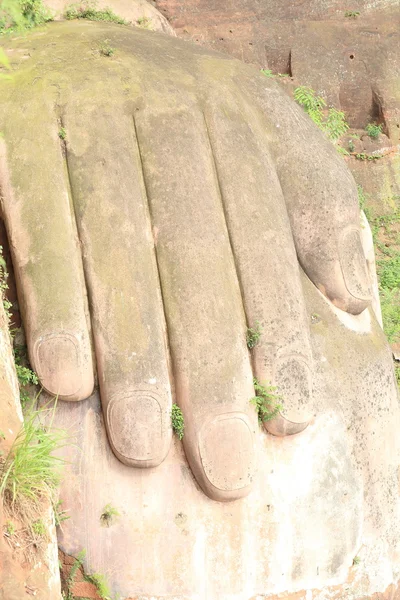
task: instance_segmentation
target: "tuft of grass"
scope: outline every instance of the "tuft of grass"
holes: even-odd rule
[[[275,76],[271,69],[261,69],[260,71],[265,77],[269,78],[273,78]]]
[[[375,139],[382,133],[382,125],[378,125],[374,123],[370,123],[366,126],[365,130],[369,137]]]
[[[114,55],[116,49],[110,46],[108,38],[107,40],[100,44],[100,48],[99,50],[101,55],[108,57],[110,57]]]
[[[360,11],[356,11],[349,10],[345,11],[344,16],[348,18],[356,18],[360,15]]]
[[[31,524],[31,528],[33,533],[40,536],[45,536],[46,534],[46,527],[42,519],[38,519]]]
[[[102,526],[109,527],[113,524],[116,518],[120,516],[120,514],[118,510],[109,503],[104,507],[104,508],[100,517],[100,521]]]
[[[125,25],[129,24],[128,21],[117,15],[108,7],[98,11],[96,2],[92,2],[88,0],[82,0],[84,1],[72,4],[66,9],[65,18],[70,20],[77,19],[86,19],[94,21],[99,21],[110,22]]]
[[[172,406],[171,415],[172,428],[180,440],[182,440],[184,436],[184,429],[185,427],[183,414],[179,406],[175,402]]]
[[[260,423],[266,422],[276,418],[283,407],[282,398],[276,394],[276,387],[269,384],[262,384],[254,377],[253,382],[256,396],[250,399],[250,403],[255,406],[258,414],[258,418]]]
[[[65,128],[63,127],[61,127],[58,132],[58,135],[61,140],[65,140],[67,136],[67,133]]]
[[[356,566],[360,564],[361,560],[362,559],[358,556],[355,556],[353,559],[353,566]]]
[[[67,444],[66,431],[51,429],[55,408],[50,409],[51,413],[50,423],[47,428],[40,423],[40,419],[50,412],[46,406],[38,410],[31,409],[26,415],[22,426],[6,458],[0,466],[0,494],[3,498],[5,505],[18,514],[24,517],[28,509],[32,511],[39,509],[42,500],[54,500],[61,479],[63,460],[53,454],[57,450]]]
[[[260,321],[256,321],[254,327],[251,327],[247,328],[246,336],[246,340],[248,348],[252,349],[256,346],[260,339],[262,334],[263,330],[259,322]]]
[[[154,29],[153,28],[151,18],[145,16],[139,17],[136,22],[136,25],[140,28],[150,30]]]
[[[13,536],[15,534],[16,530],[14,523],[11,521],[7,521],[6,526],[6,531],[9,536]]]

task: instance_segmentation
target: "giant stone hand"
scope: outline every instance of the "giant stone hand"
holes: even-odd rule
[[[340,155],[274,82],[234,60],[156,34],[101,24],[58,24],[10,44],[9,54],[16,68],[12,80],[1,82],[0,125],[2,132],[0,174],[3,211],[12,253],[31,362],[46,392],[72,402],[88,399],[97,379],[109,443],[116,457],[132,469],[156,467],[165,461],[171,447],[171,404],[176,400],[185,417],[184,453],[198,484],[211,500],[226,501],[245,497],[257,483],[257,475],[278,437],[289,436],[288,445],[308,434],[310,441],[328,412],[346,426],[342,411],[350,411],[359,392],[368,404],[378,388],[391,408],[396,394],[390,356],[371,308],[370,273],[361,242],[361,228],[356,186]],[[267,434],[259,435],[256,412],[252,404],[253,378],[276,385],[284,406],[277,417],[264,423]],[[329,574],[341,572],[359,537],[360,515],[348,542]],[[263,334],[251,354],[246,346],[246,327],[259,323]],[[380,366],[368,384],[361,363],[374,351]],[[361,498],[355,473],[349,475],[352,511]],[[341,441],[341,471],[352,472],[350,452]],[[357,364],[353,383],[345,369],[352,360]],[[114,56],[104,56],[104,42],[115,48]],[[318,342],[309,333],[315,323]],[[336,411],[339,396],[345,405]]]

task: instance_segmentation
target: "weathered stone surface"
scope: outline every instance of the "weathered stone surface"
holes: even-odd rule
[[[89,382],[92,371],[89,345],[92,335],[100,389],[85,402],[59,402],[57,424],[70,430],[69,473],[62,491],[63,505],[72,514],[60,533],[61,549],[72,555],[86,547],[85,571],[103,573],[121,597],[238,600],[268,596],[321,598],[336,591],[345,600],[359,599],[396,588],[399,570],[399,406],[390,350],[370,305],[371,290],[361,237],[356,185],[334,148],[275,83],[239,62],[158,34],[98,23],[60,23],[9,44],[9,53],[15,71],[13,80],[1,82],[0,127],[4,132],[1,169],[4,209],[14,259],[32,364],[41,366],[34,348],[48,335],[69,333],[78,341],[77,366],[70,376]],[[253,372],[260,381],[272,380],[284,394],[281,417],[266,424],[272,435],[258,428],[251,399]],[[51,344],[43,368],[52,372],[50,390],[54,395],[73,354],[55,349],[51,363]],[[175,436],[170,450],[169,408],[172,397],[180,403],[187,423],[182,446]],[[251,357],[246,350],[246,324],[259,320],[264,331]],[[100,518],[108,503],[121,513],[108,528]],[[116,50],[112,59],[98,51],[105,39]],[[66,144],[58,138],[60,124],[66,129]]]

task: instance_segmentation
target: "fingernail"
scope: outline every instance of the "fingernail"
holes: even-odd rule
[[[47,392],[59,397],[67,399],[72,396],[76,396],[82,388],[83,380],[82,372],[81,351],[80,345],[76,337],[70,334],[63,333],[61,334],[51,334],[40,339],[36,342],[34,352],[36,370],[41,383]]]
[[[164,460],[168,452],[171,438],[170,429],[167,425],[165,416],[163,421],[163,415],[162,404],[154,392],[140,391],[132,391],[125,395],[113,397],[107,406],[106,417],[111,445],[120,460],[130,466],[146,468],[156,466]]]
[[[356,229],[352,228],[346,230],[343,235],[340,246],[340,259],[343,276],[347,290],[354,297],[360,300],[371,300],[372,294],[366,260],[362,246],[360,232]]]
[[[285,434],[296,433],[303,430],[307,426],[313,415],[312,379],[311,370],[306,361],[301,357],[291,355],[279,358],[276,366],[274,378],[274,383],[276,387],[277,400],[281,405],[280,415],[287,422],[285,428]],[[270,432],[269,422],[265,422],[266,427]],[[292,424],[289,428],[289,422]]]
[[[254,437],[248,417],[243,413],[231,413],[219,415],[203,426],[199,436],[199,450],[204,472],[208,480],[214,487],[223,492],[236,492],[249,486],[254,478],[256,467],[256,461]]]

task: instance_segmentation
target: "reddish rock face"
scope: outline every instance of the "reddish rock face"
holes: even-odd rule
[[[278,72],[292,75],[303,85],[309,85],[323,95],[329,103],[345,111],[351,127],[364,127],[371,120],[380,121],[394,143],[400,142],[400,93],[397,82],[400,65],[400,11],[396,8],[397,2],[384,1],[365,4],[359,0],[350,4],[356,16],[347,16],[348,3],[338,0],[323,2],[313,0],[292,2],[272,0],[262,2],[243,0],[222,6],[214,0],[157,0],[157,6],[170,21],[179,35],[230,54],[242,60],[255,63]]]
[[[222,3],[217,0],[155,0],[157,7],[170,19],[187,19],[191,16],[193,21],[199,24],[201,20],[217,23],[219,19],[238,21],[242,20],[289,21],[304,19],[311,20],[325,20],[335,18],[349,9],[349,2],[342,0],[236,0]],[[350,10],[367,12],[392,6],[398,6],[397,0],[378,0],[366,2],[362,0],[355,0],[350,3]]]

